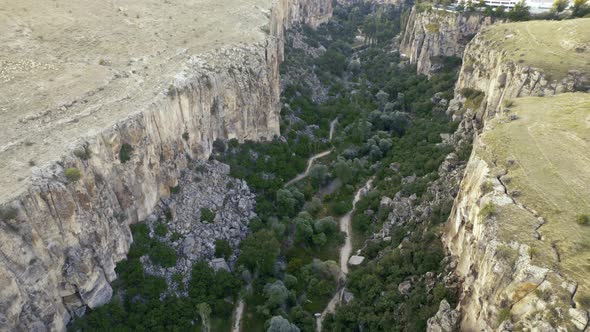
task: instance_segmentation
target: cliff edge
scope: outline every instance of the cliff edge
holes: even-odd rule
[[[495,25],[481,32],[466,48],[460,75],[449,111],[464,121],[475,122],[476,136],[472,153],[444,234],[444,241],[449,251],[457,260],[456,272],[462,280],[463,291],[458,308],[462,315],[461,329],[466,330],[501,331],[524,330],[555,331],[584,331],[588,329],[590,302],[590,252],[587,244],[590,207],[588,186],[590,161],[587,157],[590,150],[590,95],[587,77],[590,70],[590,18],[565,21],[536,21]]]
[[[64,330],[74,306],[81,304],[94,307],[107,303],[112,293],[110,282],[116,278],[115,263],[124,258],[132,241],[129,224],[146,218],[161,197],[167,196],[190,159],[207,158],[216,139],[263,140],[279,134],[279,65],[283,57],[284,31],[295,24],[303,23],[316,26],[331,17],[332,1],[291,0],[205,1],[147,1],[95,2],[89,1],[40,3],[28,0],[4,5],[0,17],[0,41],[4,46],[0,52],[0,217],[0,330]]]

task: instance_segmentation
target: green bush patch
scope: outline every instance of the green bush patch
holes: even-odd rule
[[[64,175],[69,182],[74,182],[78,181],[81,177],[81,172],[76,168],[68,168],[64,171]]]

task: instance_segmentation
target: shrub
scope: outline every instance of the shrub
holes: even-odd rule
[[[155,225],[154,229],[154,233],[159,236],[165,236],[167,233],[167,228],[165,224],[161,222],[159,222]]]
[[[182,236],[181,234],[175,231],[175,232],[172,233],[171,237],[171,241],[175,242],[176,241],[183,237]]]
[[[176,252],[172,248],[161,242],[157,241],[153,241],[149,250],[149,254],[150,258],[154,264],[164,267],[171,267],[176,265],[176,259],[177,261]]]
[[[183,276],[182,273],[177,272],[172,275],[172,280],[177,283],[179,289],[184,289],[185,287],[183,280]]]
[[[475,89],[468,88],[464,88],[460,90],[460,94],[464,96],[466,98],[465,105],[466,108],[477,109],[480,105],[483,100],[484,96],[485,96],[483,92]]]
[[[505,245],[501,245],[497,247],[496,255],[502,260],[503,260],[509,264],[509,265],[513,265],[516,261],[518,257],[518,252],[510,247]]]
[[[215,256],[219,258],[224,258],[226,259],[230,257],[232,253],[232,250],[230,246],[228,241],[220,239],[219,239],[215,241]]]
[[[488,203],[480,210],[480,217],[481,215],[484,219],[488,219],[495,215],[496,215],[497,211],[496,212],[496,207],[492,202]]]
[[[588,295],[582,295],[577,298],[577,302],[579,302],[583,308],[590,308],[590,296]]]
[[[0,209],[0,219],[6,220],[6,221],[15,219],[17,216],[17,209],[13,207],[3,207],[1,208]]]
[[[210,210],[211,209],[205,208],[201,208],[200,213],[201,211],[201,219],[200,217],[201,222],[206,223],[208,223],[213,222],[213,221],[215,217],[215,213]]]
[[[85,147],[82,147],[75,149],[74,152],[73,152],[75,156],[82,160],[88,160],[91,156],[91,151],[87,148]]]
[[[182,135],[182,138],[186,141],[190,140],[189,139],[189,134],[188,132],[184,132]]]
[[[428,33],[438,33],[440,29],[440,24],[437,22],[433,22],[431,23],[427,23],[425,27]]]
[[[221,153],[225,152],[226,148],[225,142],[222,139],[218,138],[213,142],[212,149],[213,147],[213,152],[217,153]]]
[[[481,184],[481,189],[483,193],[487,193],[492,191],[493,189],[493,185],[490,181],[486,181]]]
[[[535,288],[535,293],[537,296],[539,298],[546,302],[547,302],[550,300],[551,296],[551,291],[547,289],[543,290],[541,290],[537,288],[536,290]]]
[[[458,156],[461,161],[467,161],[469,158],[471,154],[472,150],[472,144],[466,143],[464,144],[462,144],[458,150],[457,153]]]
[[[126,143],[123,143],[119,152],[119,158],[122,163],[125,163],[131,159],[131,154],[133,151],[133,147],[130,145]]]
[[[81,172],[76,168],[69,168],[64,171],[64,175],[69,182],[74,182],[78,181],[81,177]]]
[[[576,222],[581,225],[586,226],[590,225],[590,214],[580,214],[576,216]]]
[[[178,194],[180,191],[180,186],[176,186],[174,187],[170,187],[170,193],[173,194]]]
[[[499,311],[497,320],[498,322],[498,324],[500,324],[505,321],[510,319],[511,317],[510,309],[508,308],[504,308]]]

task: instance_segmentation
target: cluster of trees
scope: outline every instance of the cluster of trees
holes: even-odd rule
[[[202,324],[209,328],[213,320],[223,322],[230,319],[234,300],[243,282],[232,274],[224,270],[214,271],[205,263],[198,263],[193,266],[187,289],[189,296],[163,295],[167,288],[166,280],[145,273],[140,258],[147,254],[155,263],[154,246],[158,246],[159,241],[149,237],[149,231],[146,224],[131,225],[134,240],[127,258],[116,265],[118,278],[114,283],[114,296],[111,302],[88,313],[84,316],[75,320],[69,329],[73,331],[85,330],[102,331],[142,331],[146,330],[169,331],[178,331],[199,330]],[[169,254],[176,259],[175,253],[171,248]],[[175,281],[181,283],[181,276]]]

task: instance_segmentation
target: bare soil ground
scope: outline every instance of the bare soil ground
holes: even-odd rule
[[[494,161],[508,172],[503,181],[515,200],[544,219],[546,223],[539,227],[537,219],[523,209],[518,209],[514,206],[499,211],[499,227],[500,237],[507,242],[513,239],[530,244],[533,261],[538,264],[555,268],[580,284],[579,296],[590,296],[590,225],[581,225],[575,221],[579,214],[590,214],[590,94],[580,93],[569,93],[548,97],[517,98],[510,112],[519,118],[510,122],[507,118],[495,119],[490,124],[492,129],[484,132],[482,140],[489,154],[486,159]],[[537,241],[534,233],[537,226],[542,239]]]
[[[0,0],[0,102],[0,203],[17,194],[23,187],[31,173],[32,164],[41,165],[57,158],[78,138],[92,135],[133,113],[142,110],[158,93],[165,91],[191,55],[207,53],[229,45],[248,44],[263,40],[265,33],[262,27],[267,23],[272,0],[108,0],[102,1],[80,0],[73,1],[61,0]]]

